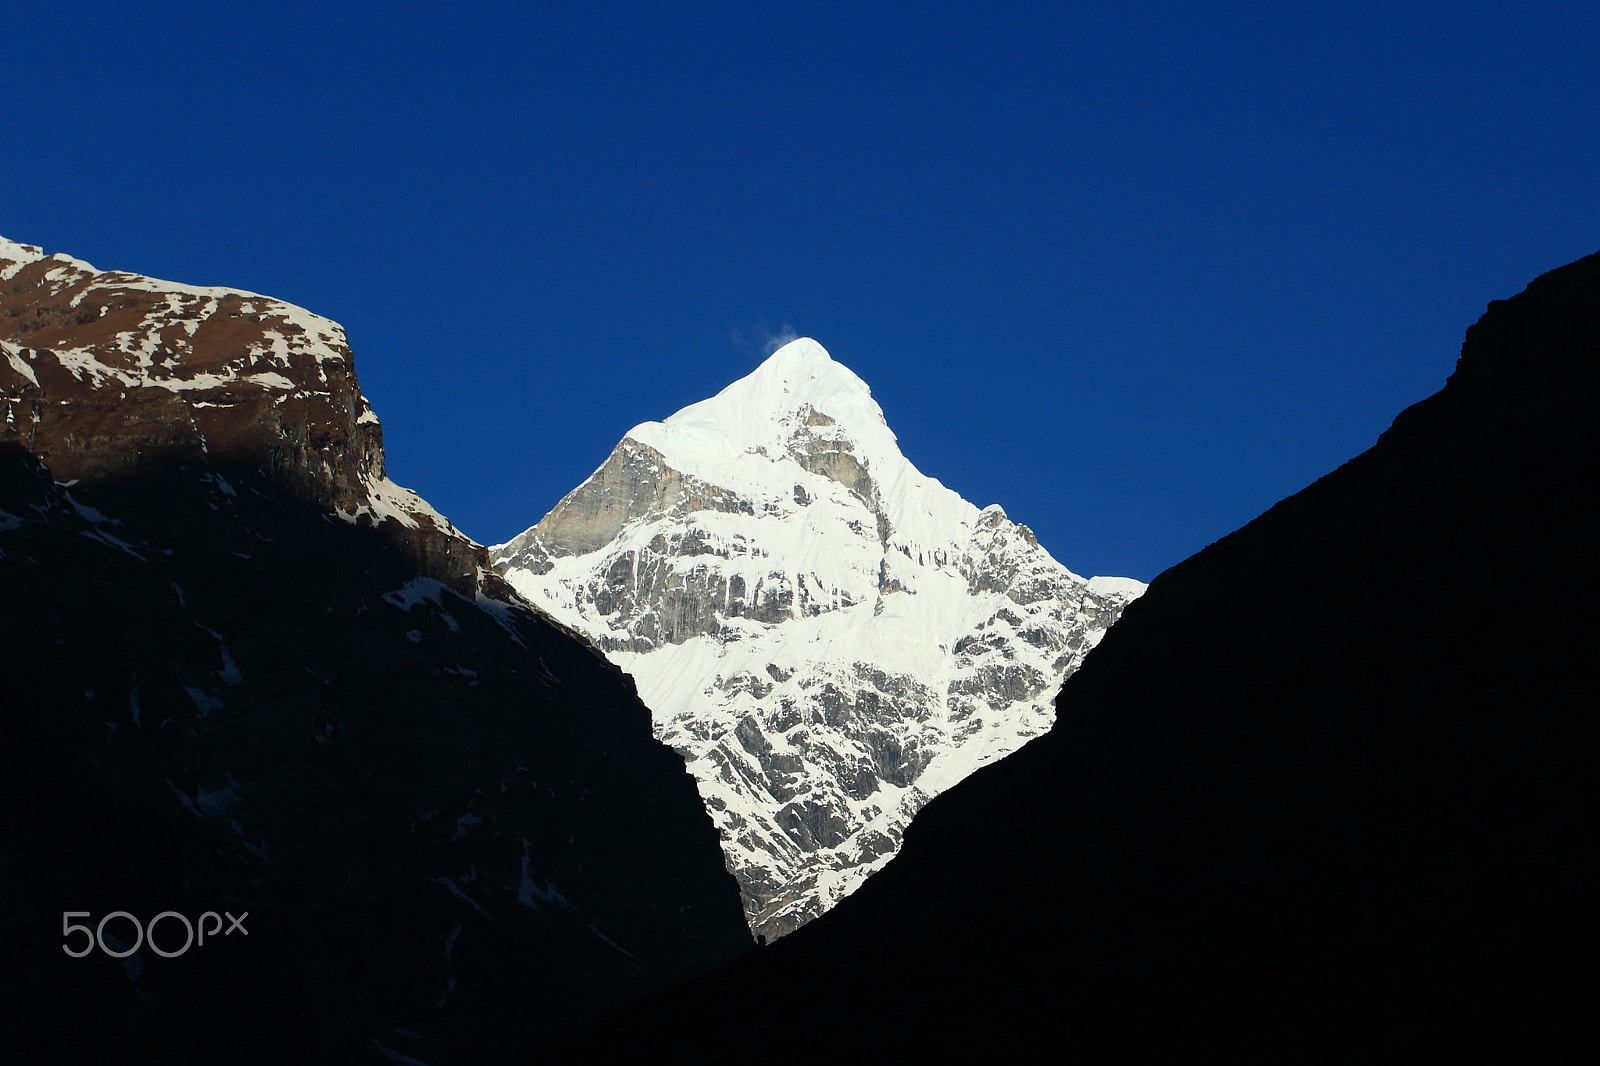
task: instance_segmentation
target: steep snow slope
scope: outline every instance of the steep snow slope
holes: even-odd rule
[[[907,822],[928,799],[1051,726],[1055,691],[1143,585],[1129,579],[1079,577],[1058,563],[995,504],[981,510],[914,467],[903,455],[867,385],[811,339],[790,343],[716,396],[630,431],[600,468],[531,529],[490,552],[496,566],[522,595],[590,638],[637,681],[660,738],[684,753],[720,831],[754,930],[780,936],[821,913],[892,857]]]

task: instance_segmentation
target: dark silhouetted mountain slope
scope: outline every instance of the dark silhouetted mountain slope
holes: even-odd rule
[[[1597,551],[1600,547],[1600,254],[1543,275],[1512,300],[1496,301],[1467,335],[1459,364],[1443,391],[1403,412],[1370,450],[1156,579],[1064,686],[1053,731],[932,801],[910,825],[901,855],[828,915],[752,957],[596,1028],[571,1056],[649,1048],[658,1058],[688,1058],[673,1034],[710,1032],[756,1061],[1049,1053],[1065,1061],[1440,1061],[1464,1052],[1556,1062],[1593,1036],[1596,740]]]
[[[9,1062],[488,1062],[535,1050],[603,1010],[731,959],[751,946],[736,887],[682,758],[651,739],[649,718],[630,681],[592,649],[523,604],[487,567],[485,552],[383,473],[380,429],[359,393],[338,326],[261,296],[170,285],[0,242],[0,643],[8,662],[0,692],[0,932],[7,943],[0,986],[0,1056]],[[178,952],[204,912],[249,916]],[[81,929],[119,910],[88,954]]]

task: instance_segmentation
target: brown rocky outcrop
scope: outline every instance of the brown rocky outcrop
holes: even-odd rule
[[[141,474],[170,461],[260,471],[297,496],[356,525],[379,525],[427,575],[469,595],[483,589],[501,598],[511,595],[490,568],[486,553],[419,498],[386,478],[381,425],[360,390],[344,330],[336,323],[279,300],[231,289],[190,286],[118,271],[101,271],[83,261],[0,239],[0,442],[20,442],[62,482],[96,483],[110,477]]]

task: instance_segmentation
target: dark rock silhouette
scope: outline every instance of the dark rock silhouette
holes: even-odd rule
[[[324,344],[317,359],[275,346],[306,313],[271,301],[100,273],[68,259],[21,263],[0,261],[0,641],[8,666],[0,686],[0,907],[0,1052],[8,1062],[488,1062],[532,1052],[605,1010],[754,949],[712,825],[679,756],[656,742],[631,682],[590,648],[524,605],[479,564],[483,550],[382,474],[381,440],[343,349]],[[166,958],[134,931],[168,910],[196,923],[206,911],[245,916],[242,929]],[[120,962],[72,932],[121,910],[104,928],[110,950],[139,949]],[[181,919],[163,919],[156,947],[176,953],[185,937]]]
[[[902,854],[829,915],[723,971],[604,1023],[567,1050],[571,1060],[649,1048],[654,1058],[685,1058],[659,1032],[714,1033],[729,1046],[761,1047],[764,1061],[811,1061],[823,1055],[902,1060],[915,1053],[1052,1053],[1068,1061],[1438,1061],[1464,1050],[1544,1061],[1592,1029],[1595,874],[1597,552],[1600,547],[1600,254],[1543,275],[1512,300],[1496,301],[1467,335],[1459,364],[1442,392],[1406,410],[1370,450],[1158,578],[1063,688],[1053,732],[933,801],[910,826]]]

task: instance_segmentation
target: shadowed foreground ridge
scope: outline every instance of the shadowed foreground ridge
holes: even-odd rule
[[[529,1053],[607,1009],[720,964],[752,946],[714,830],[679,756],[651,739],[649,716],[629,680],[592,649],[525,605],[489,570],[485,551],[384,472],[380,426],[361,395],[340,328],[268,297],[154,281],[0,241],[0,643],[8,663],[0,695],[0,927],[0,1058],[21,1063],[485,1063]],[[181,918],[162,921],[157,950],[133,928],[169,911],[196,923],[206,911],[246,916],[242,930],[187,947]],[[62,923],[93,924],[115,911],[104,952]]]
[[[1495,302],[1467,334],[1458,367],[1442,392],[1406,410],[1370,450],[1158,578],[1063,688],[1053,732],[933,801],[912,823],[901,855],[832,913],[753,957],[591,1031],[570,1058],[645,1046],[671,1058],[675,1034],[711,1028],[766,1060],[1043,1046],[1098,1061],[1155,1055],[1192,1060],[1342,1061],[1423,1055],[1464,1047],[1552,1051],[1590,1027],[1592,969],[1596,857],[1592,819],[1596,746],[1596,470],[1600,446],[1600,254],[1544,275],[1513,299]]]

